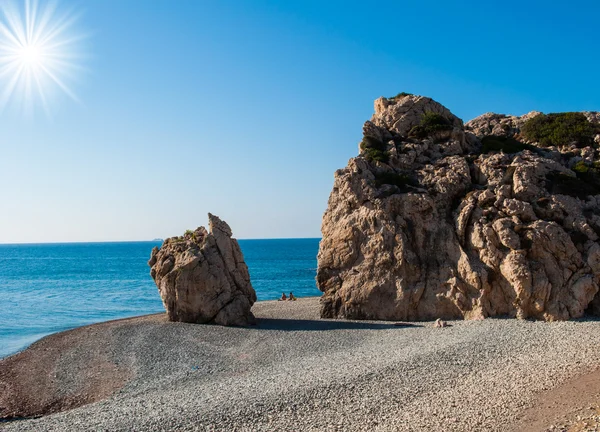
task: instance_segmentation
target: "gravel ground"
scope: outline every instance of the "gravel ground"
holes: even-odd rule
[[[600,431],[600,410],[596,407],[590,407],[587,409],[579,410],[577,414],[573,414],[559,422],[548,427],[545,431],[554,432],[596,432]]]
[[[505,431],[516,428],[521,414],[534,400],[535,393],[552,388],[572,377],[600,366],[600,321],[557,322],[553,323],[495,319],[450,322],[450,327],[434,328],[430,322],[399,326],[383,322],[324,321],[318,319],[318,298],[288,302],[259,302],[252,308],[261,323],[253,328],[231,328],[163,322],[159,320],[125,320],[105,333],[95,332],[97,338],[110,338],[110,352],[103,354],[116,364],[130,364],[133,378],[108,399],[68,411],[36,419],[0,424],[0,429],[8,431],[161,431],[166,430],[189,431],[460,431],[484,430]],[[68,354],[73,357],[85,354],[74,349]]]

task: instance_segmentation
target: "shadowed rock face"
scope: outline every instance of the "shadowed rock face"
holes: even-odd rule
[[[199,227],[193,232],[186,232],[185,236],[166,239],[161,248],[154,247],[148,264],[151,268],[151,275],[157,285],[168,316],[169,320],[196,323],[214,323],[222,325],[232,325],[245,326],[254,322],[254,317],[250,310],[252,305],[256,300],[256,294],[251,284],[249,274],[241,250],[228,225],[217,217],[209,213],[209,232],[203,227]]]
[[[599,288],[600,264],[600,193],[570,170],[580,160],[592,167],[599,155],[595,147],[578,148],[573,142],[559,148],[541,148],[529,142],[526,149],[510,154],[498,151],[482,154],[482,140],[489,135],[522,140],[520,129],[527,119],[539,114],[534,112],[522,117],[486,114],[465,124],[440,104],[428,98],[409,95],[395,99],[380,98],[375,103],[375,113],[362,129],[366,141],[384,149],[387,161],[369,159],[366,151],[349,161],[347,167],[336,172],[334,185],[322,223],[322,239],[318,256],[317,285],[323,293],[321,316],[357,319],[420,320],[507,316],[548,320],[561,320],[583,316],[584,310],[600,311]],[[426,111],[446,117],[446,127],[424,138],[408,138]],[[600,123],[598,113],[584,113],[590,121]]]

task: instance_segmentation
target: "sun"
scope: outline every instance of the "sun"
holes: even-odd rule
[[[24,65],[31,66],[37,66],[43,62],[43,58],[42,51],[38,46],[34,45],[27,45],[23,46],[19,52],[19,56],[21,61]]]
[[[18,4],[11,0],[0,0],[0,109],[4,109],[8,104],[14,103],[29,111],[40,106],[48,113],[50,112],[50,97],[62,93],[77,102],[78,98],[72,88],[73,83],[83,69],[82,64],[81,42],[86,38],[75,30],[77,16],[71,11],[61,13],[57,3],[49,0],[42,4],[36,0],[22,0]]]

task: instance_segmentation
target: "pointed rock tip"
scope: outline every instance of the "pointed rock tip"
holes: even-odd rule
[[[232,232],[230,227],[225,221],[221,220],[218,216],[208,213],[209,223],[209,227],[210,233],[214,235],[216,230],[220,231],[230,237],[232,236]]]

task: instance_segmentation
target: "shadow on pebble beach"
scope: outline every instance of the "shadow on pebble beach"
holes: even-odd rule
[[[311,320],[289,319],[260,318],[256,326],[249,327],[252,329],[262,330],[297,331],[315,331],[338,330],[377,330],[396,329],[404,327],[422,327],[422,325],[410,323],[384,323],[362,322],[348,321],[326,320]]]

